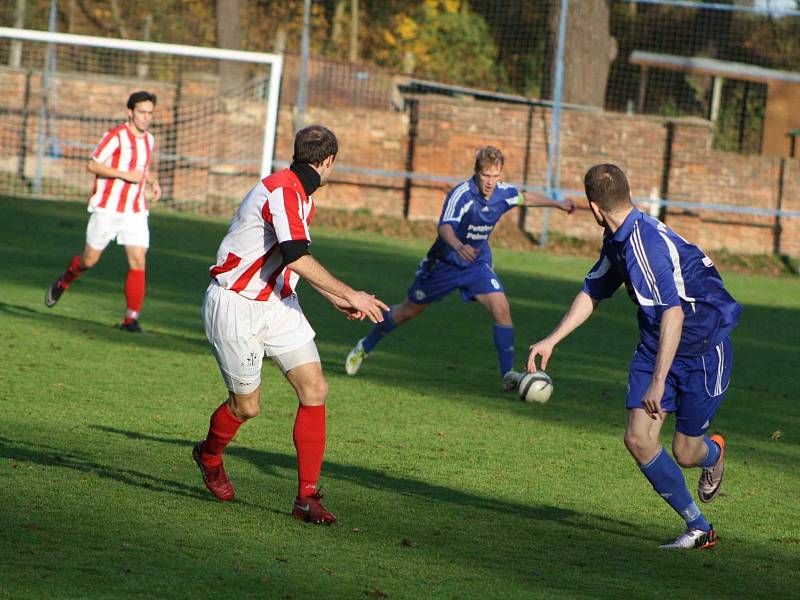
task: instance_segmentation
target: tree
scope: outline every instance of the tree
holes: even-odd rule
[[[616,40],[609,34],[609,8],[606,0],[582,0],[578,2],[573,0],[569,4],[564,57],[563,102],[600,107],[604,107],[610,68],[617,55],[618,49]],[[550,79],[545,81],[545,90],[549,90],[556,69],[555,51],[558,40],[561,0],[551,0],[551,8],[549,22],[550,35],[549,74]],[[551,92],[544,97],[553,97]]]
[[[454,0],[425,0],[416,9],[396,14],[388,27],[382,29],[384,47],[374,52],[377,64],[397,68],[418,76],[444,82],[476,86],[486,89],[493,89],[505,80],[505,74],[497,62],[497,49],[484,19],[471,11],[467,4]]]
[[[218,47],[237,50],[241,49],[242,33],[240,23],[240,5],[239,0],[216,0],[216,26]],[[241,86],[245,77],[244,65],[238,62],[228,61],[221,61],[219,65],[220,85],[220,91],[225,92]]]

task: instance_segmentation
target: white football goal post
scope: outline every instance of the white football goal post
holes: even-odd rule
[[[157,94],[158,100],[151,130],[156,138],[155,163],[166,201],[178,206],[238,197],[253,185],[253,179],[272,171],[283,60],[281,55],[0,27],[0,146],[0,195],[72,199],[88,197],[92,180],[85,167],[91,151],[104,132],[127,119],[126,102],[131,92],[143,89]]]

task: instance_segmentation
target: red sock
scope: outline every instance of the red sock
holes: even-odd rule
[[[211,417],[209,431],[203,447],[202,462],[208,467],[214,467],[219,466],[222,462],[222,454],[224,449],[233,438],[244,421],[239,419],[233,415],[226,401],[218,407]]]
[[[297,451],[299,488],[298,497],[310,495],[316,491],[325,450],[326,436],[326,418],[325,405],[315,406],[309,406],[299,405],[293,432],[294,443]]]
[[[86,269],[80,266],[81,259],[81,255],[75,255],[60,278],[62,288],[68,289],[71,283],[81,275]]]
[[[125,292],[127,303],[127,307],[125,319],[125,323],[131,322],[139,317],[145,293],[145,270],[129,269],[125,286]]]

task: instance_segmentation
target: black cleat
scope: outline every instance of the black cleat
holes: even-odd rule
[[[67,288],[63,287],[59,278],[48,288],[45,296],[44,303],[48,308],[52,308],[58,301]]]
[[[133,320],[119,324],[118,327],[119,329],[133,333],[144,333],[137,319],[133,319]]]

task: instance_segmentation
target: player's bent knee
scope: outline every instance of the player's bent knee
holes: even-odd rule
[[[237,418],[247,420],[257,417],[260,413],[260,390],[256,390],[245,394],[238,394],[234,392],[229,392],[229,400],[231,411]]]
[[[679,466],[686,468],[690,468],[696,466],[696,462],[694,458],[690,455],[683,452],[674,452],[674,457]]]
[[[653,446],[654,446],[653,442],[649,438],[631,432],[627,432],[624,438],[624,442],[626,447],[630,453],[640,464],[652,458]]]
[[[232,406],[231,411],[237,418],[247,420],[257,417],[260,413],[260,403],[256,401],[254,402],[235,402]]]
[[[323,378],[321,378],[304,387],[299,395],[302,404],[316,406],[324,404],[328,394],[329,388],[327,381]]]

